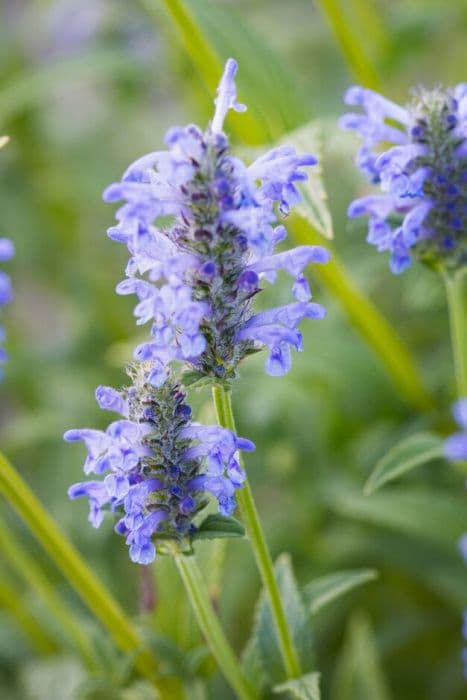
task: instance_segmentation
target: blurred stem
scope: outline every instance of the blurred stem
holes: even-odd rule
[[[94,574],[74,547],[62,533],[57,525],[18,473],[4,455],[0,453],[0,492],[17,511],[38,541],[96,617],[108,630],[117,646],[125,653],[134,654],[134,664],[138,671],[155,685],[165,700],[173,700],[181,695],[175,694],[171,679],[156,679],[158,661],[151,651],[145,647],[143,642],[112,595]]]
[[[96,664],[91,645],[82,627],[57,594],[54,587],[42,570],[16,537],[14,533],[0,515],[0,554],[37,594],[55,618],[63,634],[69,637],[80,653],[87,666],[91,669],[96,669]]]
[[[224,633],[217,616],[212,606],[199,569],[194,556],[186,556],[174,551],[174,558],[200,628],[221,671],[240,700],[254,700],[257,696],[255,692],[248,684],[242,673],[241,669],[234,653]]]
[[[356,78],[363,86],[376,90],[379,88],[379,80],[375,70],[371,62],[363,49],[361,38],[355,34],[345,13],[346,8],[349,5],[348,0],[344,3],[338,0],[317,0],[317,4],[320,8],[325,18],[334,34],[343,55],[351,71]]]
[[[450,323],[452,348],[453,354],[458,397],[467,397],[467,341],[465,325],[467,318],[467,307],[465,297],[465,278],[466,272],[465,268],[454,272],[445,272],[444,275]]]
[[[277,582],[275,577],[273,565],[248,479],[242,489],[237,490],[237,499],[242,517],[261,577],[264,586],[270,601],[280,647],[286,671],[289,678],[299,677],[301,672],[299,659],[289,627]],[[223,386],[215,385],[212,389],[213,399],[219,425],[236,432],[230,391]]]
[[[325,243],[332,255],[331,259],[327,264],[314,266],[313,273],[340,303],[352,324],[381,359],[400,393],[411,404],[417,409],[426,410],[432,408],[433,402],[424,385],[418,369],[409,351],[393,327],[366,295],[364,295],[347,271],[329,242]],[[305,219],[295,214],[290,217],[289,227],[292,235],[298,244],[323,244],[323,239]]]
[[[49,635],[43,628],[25,609],[23,602],[18,594],[18,589],[4,578],[4,573],[0,581],[0,607],[5,608],[15,620],[25,635],[29,642],[35,646],[38,652],[45,654],[51,654],[57,651],[57,645],[51,640]]]

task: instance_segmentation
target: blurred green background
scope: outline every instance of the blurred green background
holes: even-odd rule
[[[362,486],[379,457],[400,438],[427,426],[449,431],[449,405],[455,394],[446,307],[441,282],[434,273],[416,264],[399,279],[389,274],[387,259],[365,243],[365,221],[347,221],[346,205],[366,187],[352,163],[357,141],[336,129],[344,89],[358,80],[330,25],[324,8],[337,5],[354,40],[387,96],[405,102],[413,85],[454,84],[465,79],[467,10],[465,1],[406,0],[315,3],[308,0],[190,0],[189,7],[222,60],[232,54],[239,62],[239,94],[275,138],[311,119],[319,119],[324,131],[322,162],[335,235],[335,248],[353,279],[394,325],[413,353],[425,381],[436,399],[437,411],[421,414],[404,401],[379,359],[352,326],[336,298],[314,280],[314,298],[328,306],[328,319],[304,328],[305,353],[294,357],[292,373],[280,380],[264,375],[262,355],[246,362],[233,392],[240,433],[254,440],[258,448],[247,464],[273,554],[290,551],[299,583],[342,568],[375,567],[379,579],[347,595],[314,617],[315,666],[321,671],[323,700],[460,700],[467,697],[461,662],[461,613],[467,601],[467,570],[457,553],[456,540],[467,527],[467,513],[462,474],[436,461],[372,497],[363,497]],[[0,132],[12,139],[0,155],[0,235],[13,238],[18,254],[9,267],[17,297],[4,314],[10,357],[0,396],[0,444],[36,493],[125,608],[138,616],[141,584],[139,570],[129,562],[125,545],[113,532],[110,518],[97,532],[88,526],[85,503],[68,503],[65,489],[80,478],[84,451],[64,444],[61,435],[69,427],[106,427],[109,417],[97,408],[93,396],[97,384],[125,384],[122,369],[138,339],[132,311],[133,300],[113,294],[126,262],[126,251],[105,236],[114,212],[100,197],[105,186],[119,178],[126,165],[141,154],[161,147],[164,133],[172,124],[208,123],[213,101],[181,44],[176,27],[159,0],[62,0],[58,2],[2,0],[0,12]],[[119,697],[116,692],[84,687],[85,672],[65,645],[34,643],[8,608],[0,609],[0,697],[4,700],[58,700]],[[244,644],[260,583],[246,541],[228,544],[225,566],[215,585],[222,591],[220,612],[237,650]],[[156,606],[150,617],[183,650],[198,646],[199,640],[170,561],[160,559],[155,566]],[[13,512],[1,505],[7,522],[43,567],[111,657],[108,642]],[[55,640],[61,635],[26,583],[3,561],[0,550],[0,567],[16,589],[18,605]],[[201,421],[215,421],[207,391],[192,396]],[[213,547],[206,543],[198,546],[207,576],[214,579]],[[222,700],[231,696],[220,678],[212,677],[208,697]],[[287,286],[266,290],[264,303],[289,300]],[[137,700],[146,691],[132,688],[125,697]]]

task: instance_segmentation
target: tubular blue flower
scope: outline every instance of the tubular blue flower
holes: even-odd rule
[[[13,298],[13,292],[10,277],[2,270],[0,270],[0,308],[10,302]],[[11,240],[4,238],[0,238],[0,262],[5,262],[11,259],[15,253],[14,245]],[[0,346],[0,363],[4,363],[8,358],[6,351]],[[0,325],[0,343],[4,341],[6,336],[3,327]]]
[[[136,362],[128,371],[134,383],[122,391],[100,386],[95,393],[100,407],[119,413],[123,418],[110,424],[106,430],[80,429],[67,431],[64,437],[68,442],[83,441],[88,451],[83,472],[105,477],[73,484],[68,491],[70,499],[87,497],[89,501],[89,521],[95,528],[101,525],[106,507],[119,518],[114,530],[126,538],[132,562],[148,564],[154,560],[157,545],[171,539],[183,544],[196,531],[195,516],[208,505],[210,493],[217,499],[219,513],[230,516],[235,508],[235,490],[242,487],[245,475],[237,459],[238,450],[251,451],[255,449],[254,444],[219,426],[205,426],[191,421],[191,410],[179,385],[169,376],[160,389],[147,382],[148,367]]]
[[[437,89],[430,91],[421,91],[407,108],[403,108],[371,90],[356,86],[349,89],[344,98],[346,104],[362,108],[362,114],[346,114],[339,121],[343,129],[357,131],[363,140],[355,163],[373,184],[379,184],[383,194],[366,196],[358,199],[350,205],[348,213],[350,217],[369,215],[369,231],[367,240],[379,250],[391,252],[390,269],[397,275],[410,266],[413,256],[429,264],[442,265],[454,269],[467,264],[467,82],[450,89]],[[388,142],[395,145],[387,150],[373,150],[382,142]]]
[[[286,214],[302,198],[296,184],[308,178],[302,168],[317,163],[313,155],[299,155],[289,146],[274,148],[248,166],[231,154],[223,125],[228,110],[244,111],[245,107],[237,102],[234,78],[237,70],[237,63],[229,58],[218,89],[213,120],[204,133],[195,125],[170,129],[165,139],[168,150],[151,153],[139,159],[126,170],[121,181],[110,186],[103,195],[107,202],[125,201],[116,214],[118,224],[109,230],[109,237],[127,245],[131,257],[126,270],[127,278],[116,287],[119,294],[136,294],[138,301],[135,311],[138,324],[152,323],[151,340],[136,349],[135,359],[153,362],[152,382],[158,387],[166,380],[168,364],[173,360],[187,363],[200,374],[218,381],[227,381],[234,377],[239,363],[246,355],[262,347],[270,349],[266,370],[275,375],[284,374],[290,367],[290,348],[303,349],[297,324],[304,318],[324,318],[325,310],[310,302],[311,294],[304,272],[309,263],[326,263],[330,254],[321,246],[303,246],[277,254],[276,247],[287,235],[284,227],[278,223],[278,216]],[[262,280],[273,283],[281,269],[293,277],[292,292],[301,310],[290,315],[288,305],[273,311],[281,320],[272,324],[266,322],[263,314],[254,315],[252,301],[262,288]]]
[[[461,430],[445,440],[444,447],[445,457],[451,461],[460,461],[467,460],[467,398],[462,398],[455,403],[453,409],[453,417]],[[467,553],[467,544],[466,551]]]

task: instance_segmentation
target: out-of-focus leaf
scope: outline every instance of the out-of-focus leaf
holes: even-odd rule
[[[19,74],[10,79],[9,83],[0,87],[0,123],[7,120],[22,110],[33,107],[39,103],[47,101],[51,93],[59,84],[89,80],[97,81],[105,79],[112,75],[135,73],[140,69],[136,63],[132,63],[124,52],[112,50],[101,50],[92,52],[87,52],[75,57],[64,59],[52,64],[47,64]]]
[[[335,676],[331,696],[332,700],[390,700],[390,693],[380,664],[379,655],[369,621],[363,615],[355,615],[350,621],[347,639],[345,643]]]
[[[23,665],[21,672],[21,679],[25,698],[34,698],[34,700],[51,700],[56,697],[62,700],[72,700],[76,697],[75,693],[84,678],[84,672],[82,668],[74,659],[65,657],[46,660],[35,660]]]
[[[366,87],[374,89],[378,89],[379,81],[375,70],[368,56],[363,47],[361,38],[355,32],[351,22],[349,20],[348,13],[350,2],[346,0],[345,4],[342,0],[318,0],[317,3],[321,9],[335,36],[338,44],[346,60],[351,71],[360,83]]]
[[[223,516],[219,514],[210,514],[203,520],[191,537],[192,540],[207,539],[214,539],[230,537],[244,537],[245,533],[245,528],[241,522],[232,517]]]
[[[268,597],[263,589],[257,605],[252,636],[247,645],[244,652],[242,665],[246,673],[254,672],[256,680],[263,679],[267,685],[274,685],[284,680],[284,671],[282,658],[276,635],[275,624]],[[286,616],[302,666],[305,670],[309,670],[312,665],[312,642],[311,627],[308,615],[294,576],[289,555],[283,553],[278,559],[275,565],[275,571],[284,606]]]
[[[320,577],[312,581],[303,588],[302,593],[305,602],[309,607],[311,614],[315,614],[338,598],[351,590],[368,582],[376,579],[378,575],[377,571],[370,569],[365,569],[361,570],[355,570],[343,571]]]
[[[277,694],[286,693],[291,697],[297,700],[320,700],[321,697],[319,685],[320,674],[315,672],[304,675],[297,679],[290,680],[285,683],[275,686],[273,692]]]
[[[463,497],[424,488],[396,488],[375,494],[369,498],[353,491],[349,484],[347,487],[334,485],[329,487],[326,496],[330,508],[342,516],[393,530],[434,543],[451,551],[456,545],[459,538],[467,529],[467,511]]]
[[[379,460],[364,487],[364,494],[371,494],[387,483],[416,467],[443,456],[443,439],[434,433],[422,432],[406,438],[395,446]]]
[[[311,223],[315,230],[322,234],[325,238],[333,239],[333,227],[331,214],[328,205],[326,192],[323,183],[321,166],[319,161],[315,166],[307,170],[308,179],[299,185],[303,196],[303,201],[296,207],[296,211],[305,219]],[[298,153],[311,153],[320,159],[322,138],[320,122],[313,121],[307,123],[295,130],[287,133],[281,141],[296,148]]]

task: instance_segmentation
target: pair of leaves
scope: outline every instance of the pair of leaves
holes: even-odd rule
[[[289,555],[283,554],[278,559],[275,565],[276,576],[287,619],[304,674],[299,678],[284,682],[284,669],[270,604],[266,593],[263,589],[256,607],[253,631],[242,656],[242,667],[246,676],[263,694],[269,689],[276,694],[287,693],[289,697],[299,700],[319,700],[319,674],[313,671],[313,643],[311,625],[311,617],[323,608],[350,590],[375,578],[376,572],[368,570],[357,570],[345,571],[318,578],[310,583],[301,591],[295,579]]]

